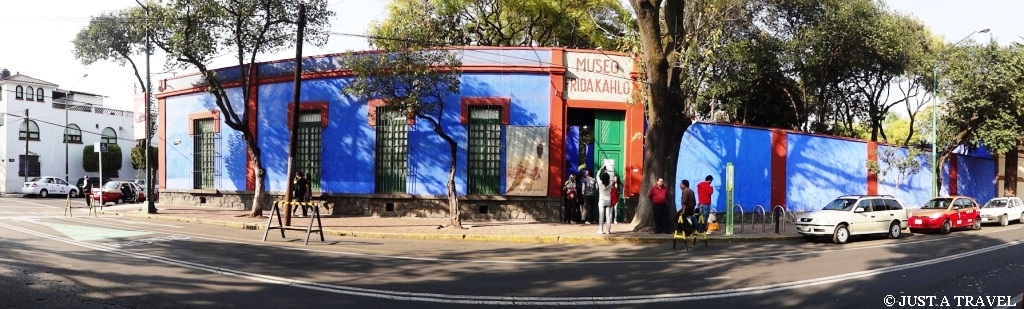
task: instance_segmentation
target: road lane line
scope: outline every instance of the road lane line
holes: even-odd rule
[[[156,255],[140,253],[63,238],[3,223],[0,223],[0,227],[69,244],[130,257],[245,279],[264,283],[284,285],[339,294],[352,295],[393,300],[454,304],[487,305],[619,305],[675,302],[733,297],[761,294],[807,287],[828,284],[942,263],[1015,246],[1024,243],[1024,239],[943,257],[899,265],[824,277],[791,282],[749,287],[708,291],[665,294],[624,296],[576,297],[542,297],[486,296],[408,292],[353,287],[313,282],[247,272],[169,258]]]

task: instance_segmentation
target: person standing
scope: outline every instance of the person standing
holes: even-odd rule
[[[697,185],[698,208],[706,223],[709,217],[711,204],[711,197],[714,191],[714,190],[710,183],[714,178],[710,175],[705,176],[705,180]]]
[[[690,189],[690,185],[689,181],[684,179],[680,182],[681,196],[680,203],[681,207],[676,218],[677,223],[680,217],[685,218],[693,216],[696,204],[696,200],[694,192]],[[687,235],[691,232],[687,229],[684,229]]]
[[[584,204],[581,208],[581,219],[586,224],[590,224],[595,221],[594,219],[598,197],[598,191],[596,179],[592,177],[589,170],[584,170],[584,176],[581,183],[583,194]]]
[[[622,188],[622,184],[617,175],[613,175],[612,178],[611,204],[612,206],[612,218],[611,223],[614,225],[617,221],[618,204],[620,200],[620,196]]]
[[[598,175],[600,179],[599,186],[599,200],[598,204],[599,214],[599,230],[598,234],[611,234],[611,226],[612,212],[615,211],[611,202],[612,196],[612,188],[611,175],[609,175],[614,173],[603,166]],[[607,224],[607,229],[604,228]]]
[[[667,207],[668,190],[664,183],[664,178],[658,178],[655,186],[651,187],[647,195],[652,204],[652,210],[654,217],[654,221],[655,225],[653,234],[666,233],[671,233],[670,229],[666,226],[667,222],[666,213],[668,211]]]
[[[84,177],[83,175],[82,193],[86,203],[87,207],[92,207],[92,190],[94,185],[86,174]]]
[[[299,202],[309,202],[310,188],[310,184],[308,180],[303,172],[299,171],[296,174],[293,185],[293,200]],[[309,206],[304,204],[300,206],[302,210],[302,217],[306,217]],[[292,215],[294,216],[297,208],[292,208]]]
[[[564,223],[573,223],[574,214],[578,209],[578,201],[576,179],[575,174],[570,174],[568,179],[564,184],[562,190],[565,197],[565,202],[563,218]]]

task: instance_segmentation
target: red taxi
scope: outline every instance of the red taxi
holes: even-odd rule
[[[918,210],[912,210],[909,219],[908,226],[911,232],[927,230],[937,231],[941,233],[949,233],[952,229],[968,227],[975,230],[981,229],[980,209],[977,203],[973,198],[965,196],[950,196],[946,197],[937,197],[930,200]]]

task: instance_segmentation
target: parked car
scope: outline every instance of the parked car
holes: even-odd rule
[[[147,190],[146,184],[146,180],[144,179],[134,179],[130,181],[136,184],[136,185],[142,189],[145,193],[147,197],[152,197],[153,201],[159,201],[159,190],[155,182],[154,185],[154,190],[153,194],[148,194],[150,193],[145,191]]]
[[[973,198],[965,196],[949,196],[947,197],[937,197],[930,200],[919,209],[912,212],[910,216],[909,228],[911,232],[926,230],[933,230],[942,233],[949,233],[952,229],[968,227],[976,230],[981,229],[981,225],[980,210],[977,203]]]
[[[989,200],[986,204],[982,206],[980,210],[982,223],[999,222],[1000,225],[1007,226],[1010,221],[1017,221],[1024,224],[1024,202],[1018,197],[998,197]]]
[[[903,229],[907,227],[907,212],[897,199],[889,195],[846,195],[837,198],[818,211],[799,216],[795,223],[797,232],[809,240],[823,236],[831,236],[834,243],[845,244],[851,235],[884,234],[893,239],[900,237]]]
[[[101,188],[94,188],[91,195],[94,201],[99,201],[101,196],[104,204],[108,202],[114,202],[115,204],[132,203],[137,203],[145,201],[145,192],[134,183],[129,181],[109,181]]]
[[[72,186],[62,179],[54,176],[45,176],[43,177],[35,177],[24,183],[24,184],[20,191],[27,196],[37,195],[40,197],[45,198],[52,194],[68,195],[71,197],[77,197],[79,192],[82,192],[76,187]]]

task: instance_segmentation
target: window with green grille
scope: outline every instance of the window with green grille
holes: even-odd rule
[[[306,173],[307,178],[310,182],[312,191],[316,192],[321,191],[321,171],[322,135],[321,114],[319,110],[301,111],[297,128],[298,132],[296,155],[296,164],[297,170]]]
[[[406,193],[406,184],[408,168],[408,158],[407,135],[408,129],[406,112],[399,109],[384,107],[377,107],[376,120],[376,174],[375,187],[377,193]]]
[[[214,189],[215,171],[215,143],[214,118],[194,119],[193,128],[193,145],[194,149],[193,156],[194,169],[193,174],[193,189]]]
[[[468,175],[469,194],[492,195],[499,194],[501,175],[501,108],[497,106],[471,106],[469,112],[469,120]]]

